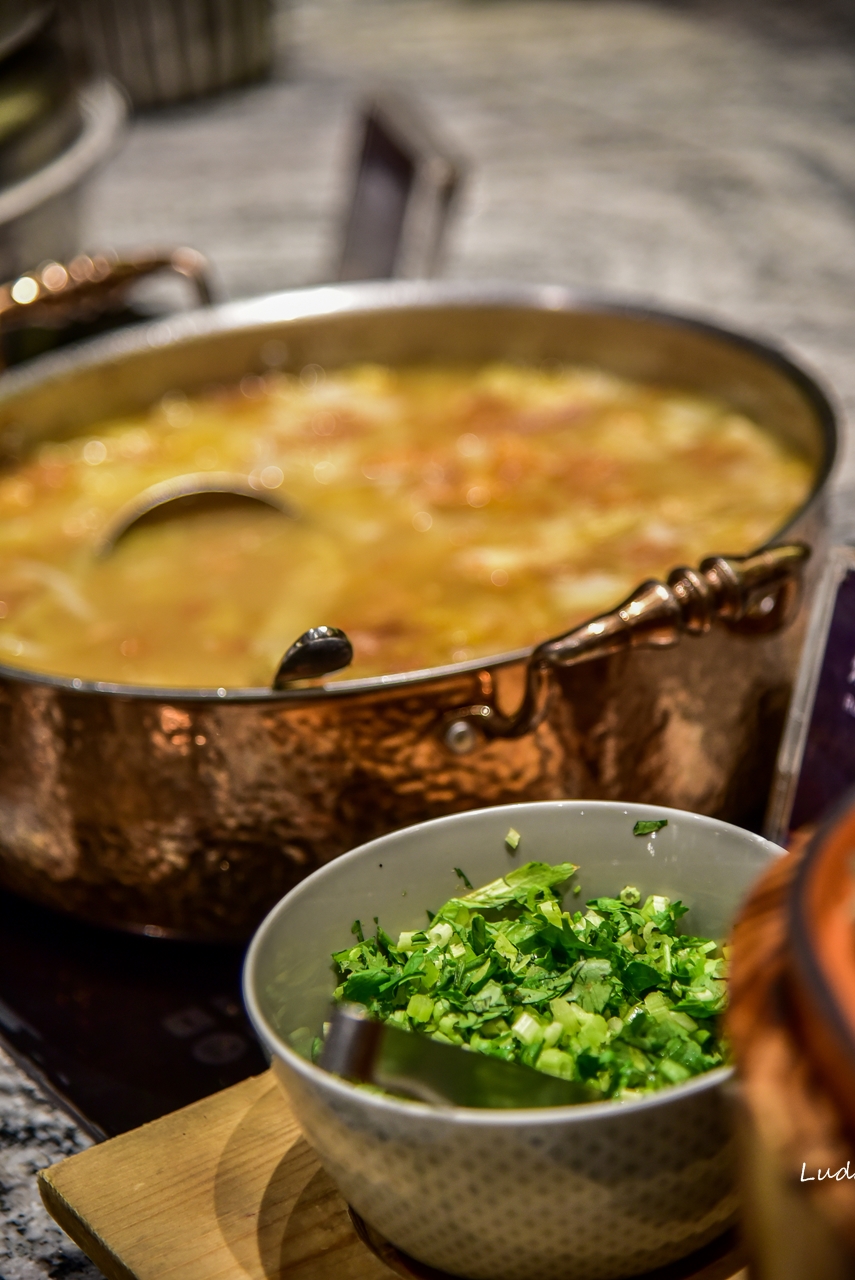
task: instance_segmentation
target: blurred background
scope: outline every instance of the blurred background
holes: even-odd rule
[[[748,6],[733,0],[305,0],[277,1],[270,16],[272,47],[266,81],[135,115],[119,148],[87,189],[82,244],[94,248],[189,243],[210,257],[224,292],[233,297],[331,278],[352,177],[356,110],[365,90],[392,83],[414,94],[470,166],[441,272],[449,277],[557,282],[703,312],[789,342],[831,382],[847,406],[855,404],[855,378],[850,353],[855,335],[855,150],[852,146],[855,14],[848,5],[780,0]]]
[[[333,278],[359,139],[357,112],[366,93],[390,85],[410,93],[469,167],[440,272],[450,277],[556,282],[702,312],[792,343],[832,384],[848,406],[855,396],[849,353],[855,333],[855,151],[852,147],[855,12],[842,0],[767,0],[747,6],[734,0],[391,0],[188,0],[60,0],[53,19],[66,57],[82,77],[106,71],[122,81],[140,109],[94,161],[102,167],[84,188],[77,248],[97,249],[188,243],[210,257],[222,293],[234,297]],[[175,104],[154,104],[240,79],[254,82]],[[35,13],[51,6],[3,0],[2,8]]]

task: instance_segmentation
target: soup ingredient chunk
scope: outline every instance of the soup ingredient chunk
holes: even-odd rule
[[[642,906],[635,886],[626,886],[617,897],[590,900],[584,913],[562,910],[563,892],[578,868],[571,863],[528,862],[496,881],[446,902],[424,929],[401,933],[396,942],[378,923],[374,936],[365,937],[359,920],[354,925],[355,944],[332,955],[340,980],[334,999],[364,1005],[372,1015],[397,1027],[585,1084],[603,1099],[629,1099],[690,1078],[727,1062],[727,1053],[717,1023],[726,1003],[725,960],[714,941],[681,933],[678,923],[688,908],[663,896],[649,895]]]

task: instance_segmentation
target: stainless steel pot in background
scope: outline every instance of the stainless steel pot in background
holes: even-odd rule
[[[79,251],[81,193],[96,167],[105,160],[113,148],[128,108],[119,89],[101,76],[79,75],[57,40],[53,26],[41,31],[54,11],[52,0],[0,0],[0,278],[6,280],[47,261],[72,257]]]
[[[65,0],[59,7],[59,30],[70,55],[90,74],[107,74],[122,84],[136,108],[146,108],[198,97],[261,78],[269,71],[273,53],[272,0]]]
[[[56,158],[79,134],[82,123],[75,80],[64,56],[50,38],[39,38],[11,56],[0,60],[0,190],[27,177]],[[0,52],[3,46],[2,7],[0,7]]]
[[[74,92],[75,104],[81,122],[75,136],[49,162],[17,181],[0,189],[0,279],[6,280],[45,260],[70,259],[80,250],[80,227],[81,204],[86,183],[114,149],[127,114],[126,103],[120,91],[107,79],[95,79]]]
[[[569,796],[664,803],[750,825],[760,822],[803,631],[804,608],[787,628],[751,637],[722,628],[667,652],[633,649],[548,675],[552,695],[540,725],[523,737],[476,740],[465,755],[450,750],[447,729],[459,709],[483,703],[491,682],[507,707],[519,699],[527,651],[429,671],[292,690],[158,690],[82,682],[0,668],[0,882],[35,899],[107,924],[208,938],[244,936],[275,899],[306,873],[363,840],[430,817],[491,804]],[[821,545],[827,482],[836,447],[835,415],[816,383],[779,353],[736,334],[662,313],[581,301],[559,288],[509,289],[431,283],[327,287],[260,298],[148,325],[43,359],[6,377],[0,387],[0,451],[12,459],[40,439],[73,434],[102,417],[142,409],[171,388],[189,391],[261,370],[274,338],[289,369],[366,360],[395,364],[422,360],[559,359],[720,396],[810,459],[816,477],[811,499],[781,535]]]

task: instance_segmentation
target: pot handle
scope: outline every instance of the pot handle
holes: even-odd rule
[[[671,571],[666,584],[652,579],[643,583],[618,607],[564,634],[539,644],[528,660],[525,693],[517,712],[506,716],[496,706],[491,692],[486,703],[453,710],[443,718],[442,737],[447,748],[456,754],[467,754],[482,740],[519,738],[534,730],[546,714],[550,669],[571,666],[634,648],[664,648],[678,644],[683,635],[703,635],[718,621],[740,635],[764,635],[780,629],[791,615],[799,590],[802,569],[811,552],[807,546],[798,543],[771,547],[747,557],[709,557],[695,570],[682,566]]]
[[[183,247],[172,250],[143,251],[120,259],[115,253],[81,254],[66,264],[48,262],[8,283],[0,285],[0,332],[31,325],[45,324],[58,327],[77,320],[90,320],[113,307],[128,287],[141,278],[166,269],[185,278],[194,286],[199,305],[210,305],[212,298],[209,264],[202,254],[192,248]]]

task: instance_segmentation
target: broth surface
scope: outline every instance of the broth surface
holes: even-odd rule
[[[101,423],[77,439],[45,444],[0,480],[0,662],[52,674],[171,687],[268,686],[283,652],[309,626],[342,626],[353,642],[356,658],[341,679],[422,668],[527,647],[612,606],[642,580],[713,553],[744,554],[770,537],[809,494],[813,469],[757,425],[716,400],[626,381],[588,369],[494,366],[352,367],[329,373],[311,365],[298,376],[245,377],[239,388],[190,398],[171,394],[145,414]],[[104,560],[94,555],[100,531],[124,504],[152,484],[186,473],[237,472],[259,491],[282,496],[296,507],[296,519],[248,502],[231,510],[188,513],[133,528]]]

